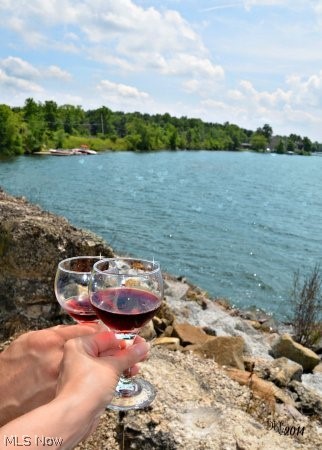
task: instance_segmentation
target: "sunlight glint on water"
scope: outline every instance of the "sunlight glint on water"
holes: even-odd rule
[[[294,271],[299,269],[307,273],[322,257],[322,158],[248,153],[212,152],[200,151],[196,152],[167,152],[138,154],[129,152],[104,154],[85,157],[20,157],[9,162],[0,162],[0,185],[14,195],[23,195],[46,209],[66,217],[75,225],[89,229],[104,237],[117,253],[124,253],[146,259],[157,259],[166,272],[186,276],[189,280],[207,290],[213,296],[224,296],[240,307],[255,305],[283,317],[288,313],[288,300]]]

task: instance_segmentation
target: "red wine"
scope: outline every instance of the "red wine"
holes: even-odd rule
[[[72,297],[67,300],[64,304],[64,308],[68,314],[72,317],[78,322],[97,322],[98,318],[91,304],[88,296],[83,297]]]
[[[130,287],[118,287],[116,288],[111,288],[94,293],[92,299],[92,305],[97,315],[110,329],[121,332],[131,332],[139,329],[153,317],[161,306],[160,299],[154,294],[148,291],[138,289]]]

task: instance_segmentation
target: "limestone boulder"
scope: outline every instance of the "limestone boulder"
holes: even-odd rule
[[[173,324],[173,336],[178,337],[180,341],[183,346],[191,344],[193,345],[197,345],[205,343],[210,338],[201,327],[195,326],[189,323],[179,323],[175,321]]]
[[[322,362],[321,362],[316,366],[315,366],[314,370],[313,368],[313,373],[318,373],[322,374]]]
[[[242,371],[237,369],[231,368],[227,368],[225,371],[228,376],[235,381],[237,381],[239,384],[248,386],[258,397],[264,400],[273,407],[276,401],[282,402],[295,408],[295,403],[293,399],[281,389],[274,384],[273,382],[261,379],[255,374],[246,371]]]
[[[275,358],[284,357],[296,362],[302,366],[304,371],[312,371],[316,365],[320,364],[320,359],[318,355],[311,350],[298,343],[293,340],[289,334],[283,334],[276,339],[271,348],[271,353]]]
[[[301,365],[285,357],[280,357],[273,361],[270,366],[270,374],[269,379],[279,386],[284,387],[286,386],[293,380],[301,381],[301,376],[303,372],[303,369]]]
[[[52,319],[61,311],[54,295],[54,278],[58,262],[63,259],[79,255],[100,255],[108,257],[113,256],[113,251],[104,240],[87,231],[79,229],[70,224],[66,219],[47,212],[21,198],[12,197],[0,189],[0,305],[1,321],[7,325],[8,317],[24,316],[30,321]]]
[[[139,331],[139,335],[148,341],[156,337],[156,332],[154,328],[154,325],[152,320],[151,320]]]
[[[154,340],[152,344],[154,346],[164,346],[169,350],[178,350],[181,348],[180,345],[180,341],[178,338],[172,337],[161,337],[154,339]]]
[[[221,366],[228,366],[237,368],[241,370],[244,370],[243,354],[245,345],[243,338],[239,336],[216,336],[212,337],[202,344],[187,346],[185,349],[193,352],[202,358],[213,359]]]

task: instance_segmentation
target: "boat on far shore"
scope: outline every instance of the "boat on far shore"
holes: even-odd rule
[[[49,149],[49,154],[57,156],[71,156],[75,154],[72,150],[54,149]]]
[[[94,155],[98,153],[94,150],[90,149],[87,145],[82,145],[78,148],[68,149],[49,149],[49,154],[57,156],[64,156],[83,155]]]

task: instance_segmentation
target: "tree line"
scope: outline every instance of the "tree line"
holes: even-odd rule
[[[311,142],[308,137],[303,137],[293,134],[289,136],[273,136],[273,129],[268,123],[254,131],[245,129],[228,122],[224,124],[205,122],[198,118],[174,117],[167,113],[150,115],[137,112],[127,113],[112,110],[105,106],[92,110],[84,110],[81,106],[65,105],[60,106],[54,101],[37,102],[31,98],[27,98],[23,107],[10,107],[4,104],[0,105],[0,155],[11,155],[28,154],[51,148],[73,148],[85,144],[96,150],[120,150],[149,151],[166,149],[171,150],[232,150],[251,149],[255,151],[275,151],[279,153],[295,153],[308,154],[321,150],[321,144]]]

